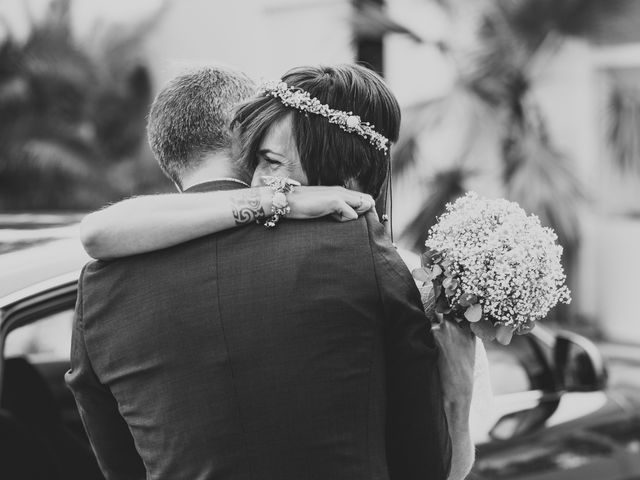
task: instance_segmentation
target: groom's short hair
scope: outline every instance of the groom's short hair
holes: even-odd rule
[[[158,94],[151,107],[147,125],[148,141],[154,156],[167,176],[180,186],[183,174],[198,167],[207,154],[227,151],[231,156],[232,140],[229,124],[234,107],[254,94],[255,88],[253,81],[244,74],[225,67],[209,66],[180,75],[169,82]]]

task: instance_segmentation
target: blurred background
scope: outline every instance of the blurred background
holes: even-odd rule
[[[69,0],[1,0],[0,13],[0,212],[88,211],[129,195],[173,190],[153,161],[145,139],[145,117],[155,92],[167,81],[190,67],[219,62],[242,70],[258,80],[276,78],[293,65],[358,61],[383,74],[403,105],[403,136],[394,150],[394,188],[393,221],[398,244],[419,252],[428,229],[446,203],[467,190],[514,200],[555,229],[565,250],[565,263],[574,300],[571,306],[556,311],[554,321],[572,324],[611,339],[640,342],[640,322],[635,321],[635,272],[640,271],[640,94],[640,2],[633,0],[266,0],[221,1],[119,0],[85,2]]]
[[[21,390],[2,376],[2,361],[26,357],[47,378],[69,428],[84,435],[72,401],[61,380],[67,366],[76,277],[40,284],[87,261],[77,241],[77,223],[85,213],[130,195],[175,191],[153,160],[145,138],[146,115],[155,93],[170,79],[190,68],[213,63],[231,65],[258,80],[279,78],[289,68],[303,64],[359,62],[383,75],[404,108],[401,138],[393,150],[393,225],[397,244],[407,251],[421,252],[428,229],[448,203],[468,190],[515,200],[558,233],[573,299],[571,305],[556,308],[535,335],[515,339],[511,349],[488,346],[495,393],[502,410],[487,421],[487,431],[476,435],[480,458],[473,478],[582,479],[640,479],[640,324],[637,305],[640,265],[640,0],[15,0],[0,0],[0,344],[5,345],[0,360],[0,385],[6,392]],[[51,302],[53,292],[60,301],[36,316],[20,317],[38,301]],[[578,332],[597,344],[558,332],[561,328]]]

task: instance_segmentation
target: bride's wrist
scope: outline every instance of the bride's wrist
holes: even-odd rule
[[[266,219],[271,216],[272,197],[269,193],[267,187],[254,187],[247,189],[240,189],[232,191],[229,201],[232,216],[236,226],[241,226],[258,222],[261,223]],[[215,220],[215,211],[212,210],[213,217]]]
[[[268,192],[268,199],[264,209],[267,217],[264,223],[265,228],[275,228],[280,220],[288,216],[291,212],[291,207],[289,203],[289,198],[296,188],[300,187],[300,183],[292,179],[283,177],[271,176],[264,176],[263,181]],[[271,208],[267,208],[269,203]]]
[[[260,200],[260,205],[264,213],[265,218],[269,218],[273,215],[272,210],[273,191],[269,187],[263,186],[253,187],[256,191],[256,196],[258,196]]]

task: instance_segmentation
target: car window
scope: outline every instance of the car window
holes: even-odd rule
[[[6,338],[4,353],[5,358],[24,356],[32,363],[68,361],[70,352],[72,323],[74,310],[68,309],[48,316],[9,332]]]
[[[536,347],[535,340],[530,336],[514,336],[510,345],[506,346],[501,345],[494,341],[485,343],[490,367],[491,382],[494,395],[501,395],[543,389],[550,379],[552,374],[540,352]]]

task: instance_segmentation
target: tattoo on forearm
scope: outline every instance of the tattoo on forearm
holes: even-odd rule
[[[261,205],[261,198],[259,192],[249,190],[239,192],[231,197],[232,209],[233,216],[235,220],[236,225],[243,225],[257,221],[265,220],[266,216],[265,212]]]

